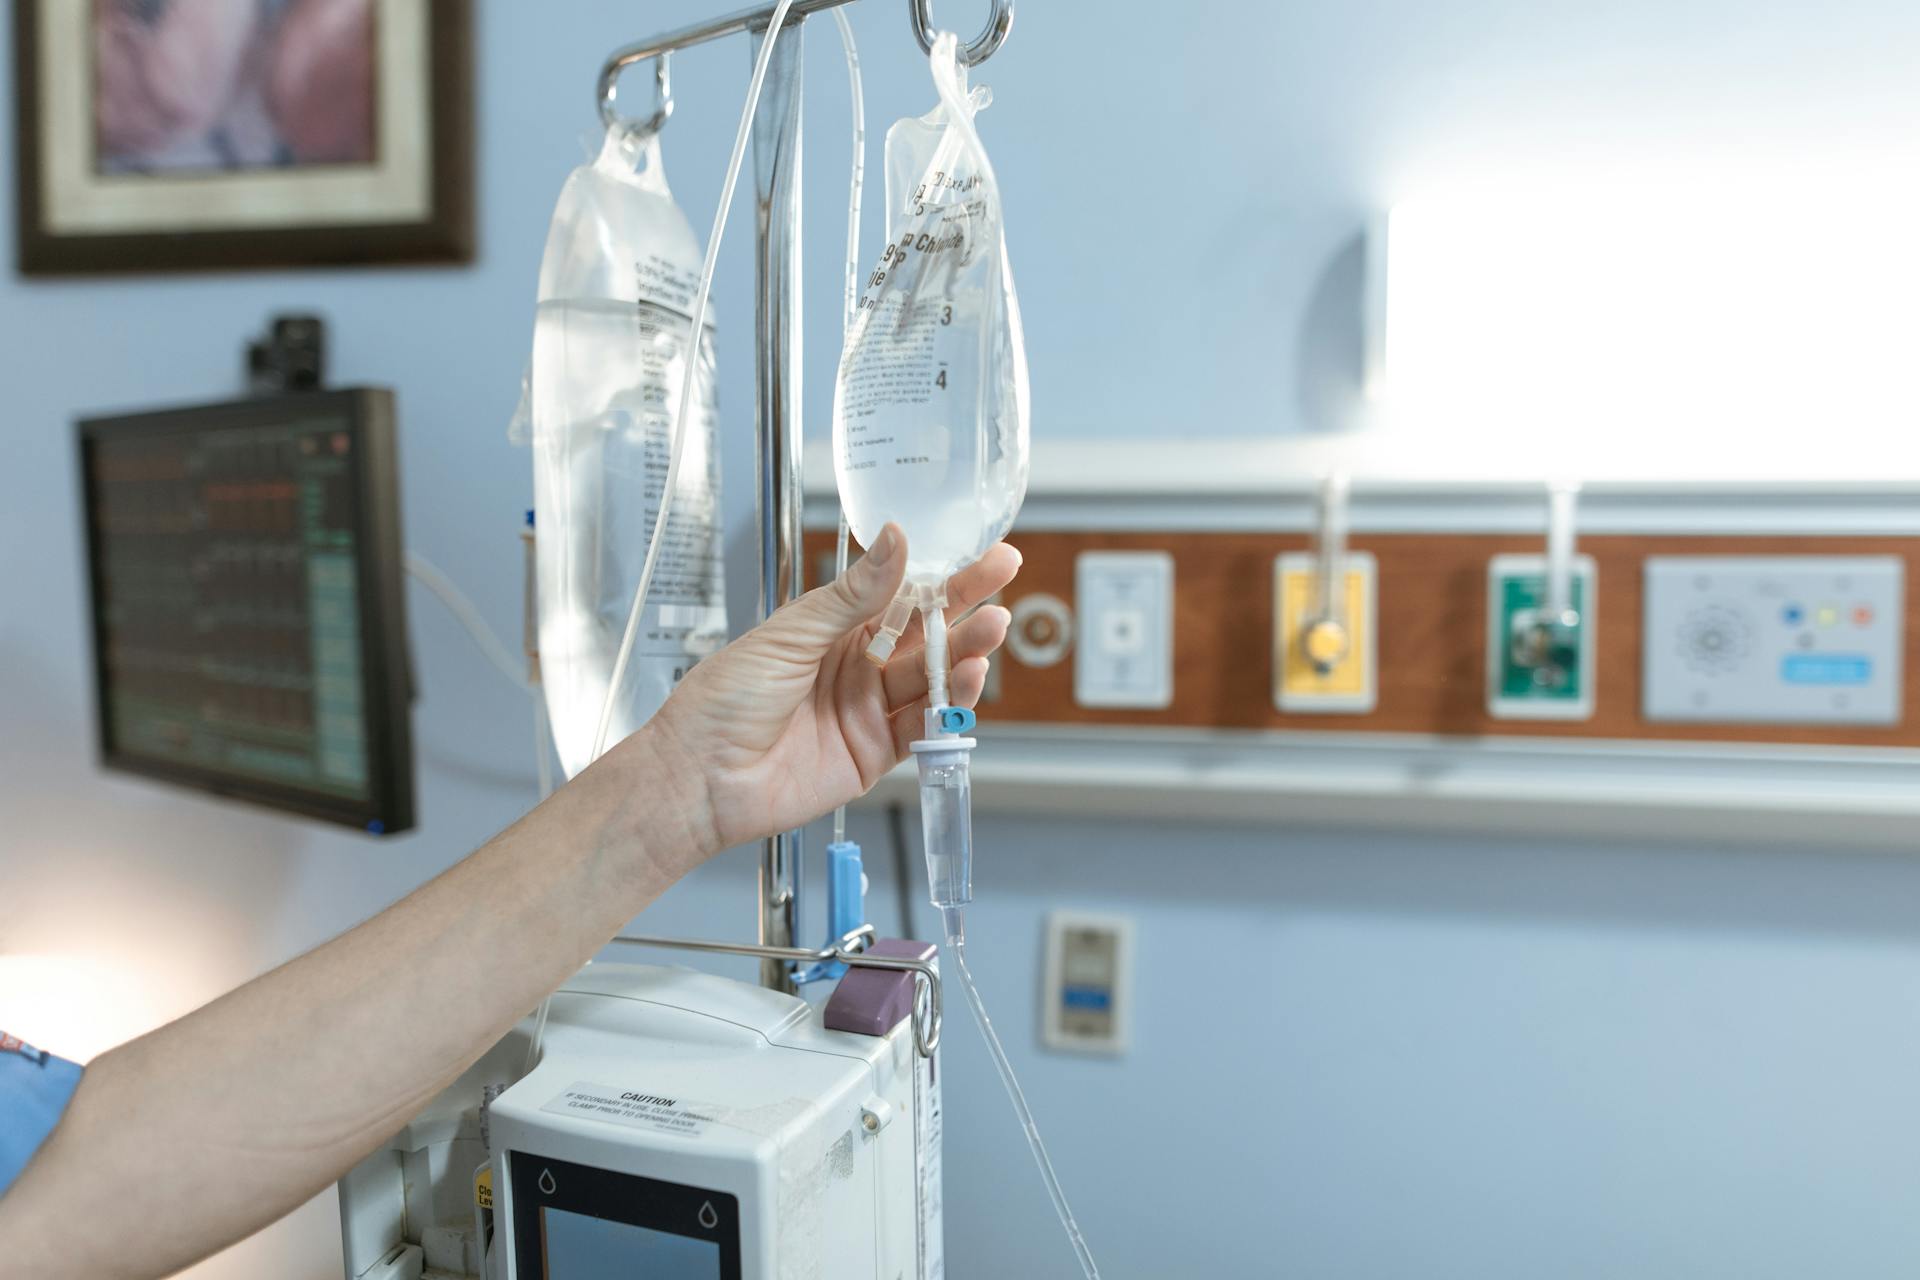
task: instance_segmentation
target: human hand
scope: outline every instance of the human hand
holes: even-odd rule
[[[909,743],[922,736],[928,688],[917,616],[883,668],[864,655],[880,615],[901,584],[907,559],[904,533],[889,524],[869,552],[843,576],[789,604],[753,630],[695,666],[649,725],[662,749],[679,752],[705,786],[712,851],[800,825],[862,794],[906,755]],[[954,705],[974,706],[984,688],[989,656],[1004,640],[1011,616],[1004,608],[987,605],[949,631],[950,696]],[[1007,586],[1021,566],[1019,553],[1003,542],[949,580],[947,616],[953,618]]]

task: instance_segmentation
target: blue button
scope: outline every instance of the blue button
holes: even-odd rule
[[[1805,611],[1798,603],[1790,603],[1783,606],[1781,615],[1783,623],[1788,626],[1799,626],[1805,619]]]
[[[1111,1005],[1111,992],[1108,988],[1070,986],[1063,989],[1062,996],[1064,1005],[1071,1009],[1098,1011],[1107,1011]]]
[[[1839,685],[1864,685],[1870,681],[1872,666],[1870,658],[1862,655],[1834,654],[1791,654],[1782,659],[1782,679],[1790,684],[1834,686]]]

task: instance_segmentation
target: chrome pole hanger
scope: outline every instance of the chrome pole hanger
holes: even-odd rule
[[[643,139],[659,132],[673,112],[668,61],[673,52],[734,34],[764,31],[770,23],[776,6],[767,5],[735,12],[625,46],[611,53],[603,63],[596,81],[596,107],[603,124],[609,129],[624,124],[636,138]],[[646,118],[624,118],[617,109],[618,81],[625,68],[647,60],[656,60],[656,109]],[[993,0],[988,20],[979,36],[959,49],[960,62],[970,67],[981,64],[1005,43],[1014,17],[1014,0]],[[931,52],[934,30],[932,0],[908,0],[910,24],[922,51]],[[788,10],[786,25],[794,25],[810,15],[846,4],[852,0],[795,0]]]
[[[800,454],[800,87],[802,60],[796,33],[804,19],[852,0],[791,0],[769,67],[753,129],[758,235],[756,261],[756,504],[760,533],[762,606],[767,613],[799,593],[802,585]],[[765,38],[779,6],[768,4],[701,22],[617,49],[604,60],[596,81],[596,109],[607,129],[623,127],[639,142],[658,134],[674,110],[669,60],[674,52],[738,33]],[[933,1017],[915,1024],[921,1052],[930,1052],[938,1036],[938,979],[928,968],[878,957],[858,959],[796,949],[804,849],[799,831],[773,837],[763,849],[758,899],[759,944],[723,947],[762,959],[761,984],[791,993],[793,964],[832,961],[876,967],[916,969],[928,985]],[[650,115],[630,119],[618,111],[618,80],[627,67],[654,60],[657,101]],[[1014,0],[992,0],[987,28],[958,54],[966,65],[977,65],[1003,45],[1012,22]],[[923,49],[932,48],[931,0],[908,0],[910,22]]]
[[[1004,43],[1010,31],[1014,15],[1014,0],[994,0],[987,24],[978,37],[958,49],[959,62],[969,67],[977,66],[995,53]],[[931,54],[935,32],[932,14],[932,0],[909,0],[910,17],[914,34],[923,52]]]
[[[671,91],[670,51],[662,51],[655,62],[656,108],[646,119],[623,119],[619,114],[616,103],[620,70],[625,64],[603,67],[598,86],[598,111],[604,126],[610,130],[624,124],[630,137],[638,142],[659,133],[672,114],[674,104]]]

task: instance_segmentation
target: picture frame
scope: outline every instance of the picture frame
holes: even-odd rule
[[[24,276],[45,276],[469,262],[473,253],[472,0],[14,0],[17,266]]]

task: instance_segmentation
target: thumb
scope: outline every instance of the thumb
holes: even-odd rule
[[[865,555],[834,581],[804,595],[769,619],[768,628],[778,628],[782,641],[802,647],[810,657],[823,656],[842,635],[880,615],[897,592],[905,575],[905,535],[894,523],[885,526]]]

